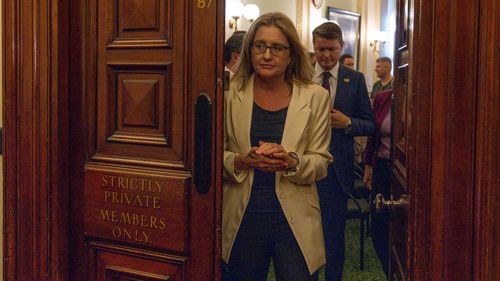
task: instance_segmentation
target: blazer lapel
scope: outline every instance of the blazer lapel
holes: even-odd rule
[[[299,91],[302,90],[294,83],[293,88],[292,97],[288,109],[282,141],[282,145],[286,151],[294,151],[304,131],[309,118],[310,113],[311,109],[307,106],[311,97],[307,93]]]
[[[252,115],[253,103],[253,92],[254,76],[251,76],[248,82],[246,87],[241,91],[237,91],[237,98],[232,100],[231,109],[232,110],[231,115],[233,127],[235,134],[235,138],[239,145],[242,150],[241,152],[244,153],[249,151],[251,147],[250,140],[250,128]]]
[[[334,104],[334,108],[338,109],[338,105],[342,103],[342,100],[346,97],[344,96],[347,92],[346,84],[347,85],[349,84],[343,80],[348,79],[349,79],[346,75],[343,65],[339,65],[339,70],[337,80],[337,86]]]

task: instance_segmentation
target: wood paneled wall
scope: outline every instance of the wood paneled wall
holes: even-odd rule
[[[477,89],[476,74],[478,69],[477,60],[478,0],[461,2],[443,1],[435,0],[434,5],[434,38],[428,42],[433,44],[432,53],[424,57],[432,60],[432,95],[430,103],[432,109],[431,126],[431,171],[430,208],[429,249],[430,257],[429,262],[430,280],[463,280],[464,276],[471,276],[472,272],[471,260],[474,219],[473,199],[474,189],[474,155]]]
[[[4,106],[4,173],[5,177],[4,210],[5,223],[4,228],[5,250],[4,257],[4,281],[37,280],[65,281],[67,269],[67,185],[64,181],[66,157],[65,150],[67,139],[66,105],[68,72],[66,35],[67,12],[66,5],[68,1],[6,0],[1,2],[5,8],[3,26],[4,30],[3,43],[5,95]]]
[[[413,27],[415,31],[413,70],[417,79],[412,81],[416,98],[413,102],[416,126],[415,146],[409,149],[415,152],[414,161],[411,165],[410,185],[416,186],[414,214],[418,223],[413,233],[413,258],[409,263],[413,273],[409,280],[496,280],[500,278],[498,215],[500,209],[496,203],[499,198],[500,177],[497,171],[499,150],[500,98],[499,73],[499,2],[494,0],[478,0],[465,2],[416,0]]]
[[[478,38],[479,44],[477,60],[478,68],[478,89],[476,130],[477,134],[476,148],[475,191],[474,202],[475,206],[474,245],[474,267],[473,274],[474,280],[500,280],[500,203],[500,174],[497,169],[500,165],[500,61],[500,44],[498,38],[500,38],[500,2],[495,0],[481,0],[479,8],[479,34]]]
[[[497,227],[500,210],[500,173],[498,173],[500,149],[499,73],[500,3],[495,0],[478,0],[457,2],[449,0],[415,0],[416,12],[412,15],[415,32],[415,80],[411,82],[420,95],[413,105],[418,115],[415,146],[409,149],[417,154],[411,167],[423,167],[430,164],[431,169],[416,170],[409,183],[418,187],[414,215],[418,224],[413,232],[414,254],[409,264],[412,268],[411,280],[500,280],[500,232]],[[68,0],[4,0],[4,76],[5,192],[4,196],[5,236],[4,272],[6,281],[29,280],[67,281],[68,231],[68,187],[66,175],[68,132],[67,116],[68,48]]]

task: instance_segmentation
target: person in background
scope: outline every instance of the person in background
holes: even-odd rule
[[[386,200],[390,200],[390,153],[391,149],[390,145],[391,125],[391,97],[394,90],[390,90],[379,92],[375,97],[373,107],[376,120],[376,133],[372,136],[368,137],[365,155],[365,164],[364,183],[371,192],[373,198],[379,193],[383,195]],[[381,211],[372,213],[371,226],[373,244],[386,276],[388,275],[389,261],[389,222],[390,216],[386,209]]]
[[[229,71],[231,79],[236,69],[236,66],[240,57],[243,40],[246,34],[246,31],[235,31],[227,40],[224,46],[224,55],[225,71]]]
[[[224,52],[225,76],[225,83],[230,84],[237,66],[240,56],[244,38],[246,34],[246,31],[235,31],[227,40],[224,46]],[[233,281],[230,277],[226,262],[222,262],[221,267],[222,277],[222,281]]]
[[[325,263],[325,251],[316,182],[327,175],[328,164],[332,162],[332,157],[328,150],[330,139],[330,119],[329,115],[330,99],[328,92],[311,81],[313,71],[307,53],[301,43],[292,21],[282,13],[268,13],[262,15],[254,21],[245,38],[239,63],[229,91],[225,93],[225,106],[223,174],[222,257],[227,264],[232,278],[237,281],[266,281],[272,257],[277,279],[283,281],[303,281],[318,280],[317,270]]]
[[[341,281],[342,277],[345,254],[345,227],[348,197],[347,193],[352,190],[354,182],[354,136],[369,135],[373,134],[375,127],[374,118],[363,74],[339,64],[339,58],[344,44],[340,27],[336,23],[326,22],[314,29],[313,34],[313,43],[317,61],[313,80],[329,91],[332,101],[329,111],[332,125],[331,134],[330,150],[334,158],[333,164],[329,166],[327,177],[318,183],[318,191],[320,202],[325,242],[327,262],[325,270],[325,280],[332,281]]]
[[[366,144],[366,137],[364,136],[356,136],[358,137],[354,137],[354,157],[356,164],[360,165],[360,167],[364,166],[363,164],[364,152]],[[343,65],[351,69],[356,70],[355,68],[354,59],[352,55],[346,53],[346,54],[341,55],[339,61],[340,65]]]
[[[356,70],[354,62],[354,59],[352,55],[346,53],[346,54],[341,55],[339,60],[340,64],[345,66],[351,69]]]
[[[392,63],[391,59],[387,57],[381,57],[376,60],[376,66],[375,70],[377,77],[380,79],[374,83],[370,96],[373,101],[378,92],[385,91],[393,88],[393,76],[391,75]]]

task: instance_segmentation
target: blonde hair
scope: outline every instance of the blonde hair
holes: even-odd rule
[[[316,38],[320,37],[325,39],[332,40],[338,40],[339,44],[343,46],[343,44],[344,44],[342,31],[340,26],[332,22],[325,22],[319,26],[314,29],[312,33],[313,37],[313,43],[315,42]]]
[[[279,29],[286,37],[290,46],[290,63],[287,67],[285,73],[285,78],[290,85],[294,83],[305,84],[313,84],[312,78],[314,71],[309,62],[308,53],[301,43],[294,25],[290,19],[284,14],[277,12],[263,14],[255,20],[251,26],[244,40],[240,58],[235,75],[236,80],[239,81],[238,87],[241,91],[245,87],[248,80],[255,71],[251,61],[252,56],[251,47],[256,34],[257,30],[263,26],[273,26]]]

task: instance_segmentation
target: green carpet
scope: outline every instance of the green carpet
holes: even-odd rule
[[[363,271],[359,270],[359,220],[348,220],[346,226],[346,257],[344,267],[344,274],[343,281],[386,281],[386,279],[372,244],[371,237],[366,237],[365,242],[365,267]],[[275,281],[273,269],[271,265],[268,277],[268,281]],[[320,270],[320,281],[324,281],[323,270]]]

